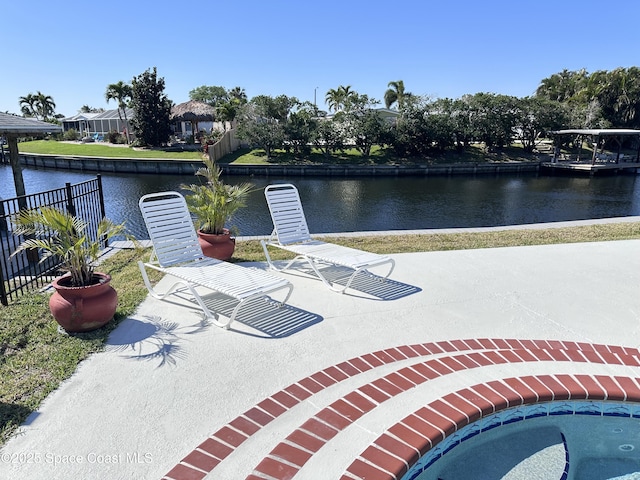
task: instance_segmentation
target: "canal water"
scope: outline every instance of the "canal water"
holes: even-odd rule
[[[494,226],[640,215],[640,175],[624,175],[585,177],[551,176],[535,174],[429,177],[369,177],[347,178],[311,177],[255,177],[225,176],[226,183],[252,182],[256,189],[249,197],[248,207],[239,211],[232,222],[238,229],[240,235],[269,235],[272,226],[262,189],[268,184],[288,182],[296,185],[299,189],[311,233],[319,233]],[[107,216],[117,222],[126,221],[131,233],[139,239],[148,238],[137,204],[139,197],[147,193],[169,190],[180,190],[180,184],[198,182],[196,176],[110,174],[102,173]],[[67,182],[75,183],[94,178],[96,174],[61,170],[45,170],[25,168],[23,172],[27,194],[62,187]],[[15,197],[11,168],[6,165],[0,165],[0,198]]]

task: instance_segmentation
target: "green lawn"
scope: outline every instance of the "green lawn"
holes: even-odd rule
[[[498,153],[486,153],[482,145],[472,145],[461,151],[450,150],[443,152],[432,151],[429,155],[414,157],[398,157],[391,147],[385,147],[373,146],[370,157],[364,157],[360,152],[353,148],[334,153],[330,157],[326,157],[320,150],[313,148],[310,154],[302,156],[277,149],[272,153],[272,158],[267,160],[265,151],[261,149],[241,149],[226,157],[225,161],[234,163],[292,165],[306,164],[313,165],[328,164],[385,165],[457,164],[464,163],[472,163],[528,161],[538,161],[534,155],[524,152],[522,148],[518,146],[509,147]]]
[[[102,143],[70,143],[47,140],[35,140],[37,141],[22,142],[18,144],[19,153],[47,154],[77,156],[113,157],[118,158],[155,158],[189,160],[199,160],[203,157],[199,151],[177,152],[167,152],[157,149],[136,149],[123,146],[112,146]]]
[[[290,165],[299,164],[317,165],[326,164],[384,165],[446,164],[463,163],[483,163],[491,161],[507,162],[518,161],[534,161],[537,157],[526,153],[517,145],[509,147],[498,153],[486,153],[481,145],[472,145],[462,151],[434,152],[426,156],[404,158],[396,156],[392,148],[373,146],[370,157],[365,157],[354,148],[334,153],[329,158],[317,149],[311,149],[310,154],[301,156],[277,148],[271,156],[268,160],[263,149],[240,149],[224,158],[224,163]],[[199,151],[181,152],[167,152],[160,149],[138,149],[101,143],[73,143],[48,140],[38,140],[18,143],[20,153],[25,153],[126,158],[154,158],[188,160],[200,160],[202,155]]]

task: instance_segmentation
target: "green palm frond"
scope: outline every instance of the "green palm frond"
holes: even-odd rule
[[[12,256],[24,251],[36,249],[42,252],[40,263],[52,257],[59,259],[62,264],[61,269],[67,271],[71,274],[73,286],[83,286],[91,284],[93,275],[94,264],[99,256],[102,249],[103,241],[118,235],[124,234],[126,229],[125,224],[115,224],[107,219],[103,219],[99,222],[96,233],[96,238],[91,238],[88,231],[89,224],[85,221],[64,211],[51,207],[44,206],[37,209],[20,211],[13,217],[14,233],[26,237],[16,250]]]
[[[246,206],[246,196],[254,188],[252,183],[244,183],[237,185],[228,185],[220,178],[222,172],[218,165],[206,157],[203,161],[205,166],[196,171],[196,175],[205,178],[205,184],[196,184],[182,185],[180,187],[192,193],[185,197],[189,211],[196,217],[198,224],[198,229],[205,233],[218,234],[223,233],[225,225],[240,208]]]

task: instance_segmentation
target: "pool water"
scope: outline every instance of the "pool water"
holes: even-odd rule
[[[576,402],[538,404],[510,409],[480,420],[461,429],[423,456],[403,478],[403,480],[466,480],[470,479],[499,480],[640,480],[640,405],[615,402]]]

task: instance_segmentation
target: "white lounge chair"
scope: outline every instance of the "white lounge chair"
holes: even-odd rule
[[[276,184],[265,187],[265,194],[273,222],[274,229],[269,239],[261,241],[264,252],[270,267],[280,271],[288,269],[296,260],[301,258],[307,260],[313,271],[327,287],[342,294],[349,287],[358,273],[369,271],[371,268],[389,264],[390,269],[382,279],[386,279],[394,269],[395,261],[389,257],[312,239],[309,232],[298,191],[294,185],[288,184]],[[335,285],[322,274],[319,268],[322,264],[337,265],[354,269],[345,286]],[[268,251],[269,246],[280,248],[294,253],[297,256],[282,268],[276,267],[272,261]]]
[[[153,245],[153,252],[148,263],[138,262],[145,283],[152,297],[163,300],[171,294],[188,290],[193,296],[207,318],[220,327],[229,328],[241,308],[248,302],[261,297],[269,299],[268,295],[278,290],[287,289],[286,297],[279,305],[285,304],[291,293],[293,287],[288,281],[258,269],[238,265],[207,257],[203,255],[192,220],[183,196],[177,192],[161,192],[142,196],[139,202],[140,209]],[[195,287],[202,287],[231,297],[239,301],[226,322],[220,320],[207,306]],[[150,284],[146,268],[154,269],[175,277],[178,281],[165,293],[157,293]]]

